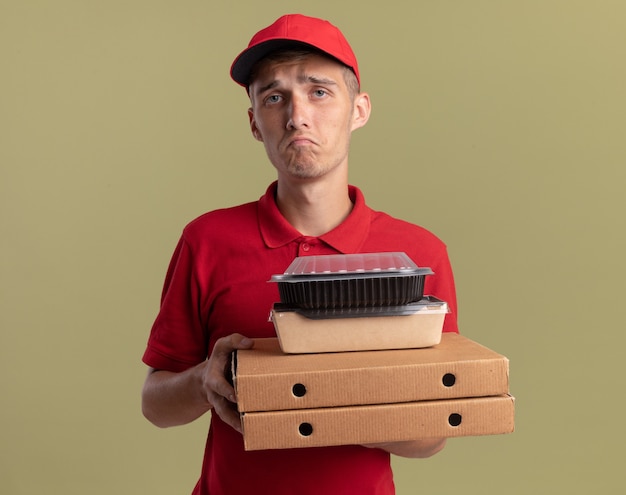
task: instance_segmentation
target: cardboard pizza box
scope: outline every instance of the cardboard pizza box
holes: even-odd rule
[[[246,450],[297,448],[376,443],[412,440],[422,438],[443,438],[467,436],[504,434],[514,431],[514,398],[507,394],[493,397],[467,398],[389,404],[246,413],[242,415],[244,446]]]
[[[358,405],[377,404],[502,395],[509,392],[509,360],[504,356],[459,334],[444,333],[439,344],[430,348],[311,354],[283,354],[276,338],[255,340],[254,349],[237,351],[233,359],[233,378],[240,412],[289,410]]]

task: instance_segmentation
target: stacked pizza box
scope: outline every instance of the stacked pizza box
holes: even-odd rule
[[[446,302],[423,294],[424,278],[432,273],[431,269],[418,267],[403,253],[371,253],[356,255],[333,255],[296,258],[285,273],[271,278],[279,284],[281,302],[274,305],[271,314],[278,338],[257,339],[253,349],[238,351],[233,360],[233,375],[243,427],[245,449],[252,450],[356,444],[370,444],[437,437],[451,437],[508,433],[514,429],[514,399],[509,393],[509,362],[506,357],[459,334],[442,333],[443,321],[448,310]]]

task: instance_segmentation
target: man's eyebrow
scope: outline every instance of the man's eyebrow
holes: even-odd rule
[[[299,83],[309,83],[323,85],[327,85],[336,86],[337,82],[332,79],[321,77],[313,75],[303,75],[298,78]],[[264,85],[259,87],[255,92],[257,94],[261,94],[265,92],[280,86],[281,84],[280,80],[275,79]]]
[[[301,82],[308,82],[316,84],[327,85],[337,85],[337,82],[335,80],[322,77],[320,77],[313,75],[305,75],[300,78]]]
[[[274,80],[269,83],[265,85],[258,88],[256,92],[256,94],[260,94],[264,92],[274,88],[279,85],[279,81],[278,80]]]

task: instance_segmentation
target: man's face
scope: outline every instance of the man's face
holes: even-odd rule
[[[252,105],[249,111],[251,130],[256,139],[263,142],[269,159],[278,171],[279,177],[284,176],[301,179],[314,179],[340,167],[347,167],[347,161],[351,131],[365,124],[369,115],[369,99],[365,114],[362,107],[362,95],[351,98],[344,76],[344,68],[332,60],[322,56],[313,54],[296,60],[282,61],[268,61],[260,67],[249,89]]]

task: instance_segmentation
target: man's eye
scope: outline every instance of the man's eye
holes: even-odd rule
[[[281,99],[282,98],[278,95],[271,95],[266,98],[266,102],[271,104],[272,103],[276,103],[280,101]]]
[[[314,91],[314,95],[319,98],[324,96],[328,93],[326,91],[322,89],[319,89]]]

